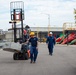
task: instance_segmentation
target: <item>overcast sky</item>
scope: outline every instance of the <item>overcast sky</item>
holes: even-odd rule
[[[50,14],[50,26],[56,26],[60,27],[63,26],[64,21],[65,22],[74,22],[74,8],[76,8],[76,0],[20,0],[24,2],[24,7],[25,17],[24,24],[26,24],[32,27],[32,26],[35,27],[33,26],[42,27],[40,26],[47,27],[48,25],[48,15],[45,14]],[[10,14],[10,2],[15,1],[20,1],[18,0],[0,0],[0,29],[6,30],[10,28],[11,28],[11,24],[9,24],[10,19],[11,21]]]

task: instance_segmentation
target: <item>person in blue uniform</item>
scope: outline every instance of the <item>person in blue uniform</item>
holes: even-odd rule
[[[34,32],[32,32],[30,33],[30,37],[29,41],[31,45],[30,48],[30,59],[31,59],[30,63],[35,63],[37,59],[38,53],[38,38],[36,37]]]
[[[47,38],[46,42],[48,47],[49,53],[49,55],[52,55],[53,54],[53,50],[55,43],[55,39],[52,32],[50,32],[48,37]]]

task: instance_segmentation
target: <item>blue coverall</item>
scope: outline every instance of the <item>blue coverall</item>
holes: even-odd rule
[[[31,42],[30,51],[30,55],[31,63],[34,62],[36,62],[37,57],[38,53],[38,51],[36,47],[37,47],[37,43],[38,39],[37,37],[33,37],[29,39],[30,44]]]
[[[51,54],[51,56],[53,52],[53,48],[55,44],[55,38],[53,36],[49,36],[49,38],[48,36],[46,42],[48,45],[49,54]]]

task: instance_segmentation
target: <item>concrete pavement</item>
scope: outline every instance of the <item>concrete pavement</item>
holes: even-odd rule
[[[30,64],[30,60],[16,60],[16,61],[12,59],[13,53],[7,52],[4,51],[0,49],[0,75],[76,75],[76,46],[59,45],[55,45],[54,49],[54,53],[53,56],[51,56],[48,54],[48,50],[46,45],[45,43],[41,43],[40,45],[39,43],[39,52],[37,60],[38,61],[34,64]]]

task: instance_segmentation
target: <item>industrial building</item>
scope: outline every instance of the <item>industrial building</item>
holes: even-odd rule
[[[48,27],[30,27],[31,31],[34,31],[36,35],[39,39],[40,42],[44,41],[44,40],[48,35]],[[54,36],[57,37],[62,33],[63,33],[63,27],[51,27],[50,26],[49,31],[52,31]],[[6,40],[11,41],[15,40],[14,39],[14,33],[13,29],[8,29],[8,32],[6,34],[6,38],[5,36]],[[17,38],[21,37],[21,28],[17,28],[17,36],[16,34]]]

